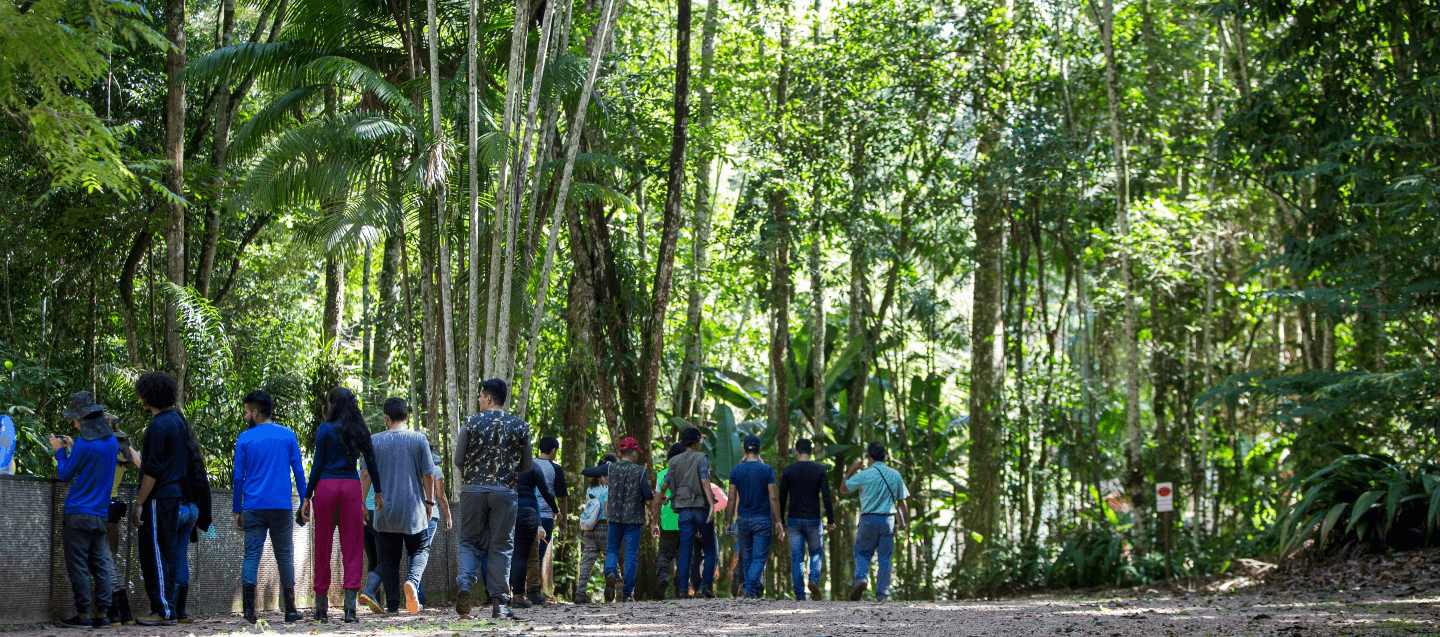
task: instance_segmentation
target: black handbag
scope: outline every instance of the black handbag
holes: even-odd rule
[[[120,520],[124,518],[128,511],[128,506],[124,501],[117,499],[112,499],[108,508],[108,515],[107,524],[117,524]]]

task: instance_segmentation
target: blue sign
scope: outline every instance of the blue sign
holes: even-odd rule
[[[16,428],[13,420],[7,415],[0,415],[0,474],[7,475],[13,475],[13,464],[16,445]]]

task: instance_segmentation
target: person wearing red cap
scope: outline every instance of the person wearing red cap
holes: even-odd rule
[[[641,451],[639,442],[634,437],[625,437],[618,446],[620,461],[582,470],[582,475],[588,477],[607,477],[609,484],[609,495],[606,512],[608,525],[605,575],[607,588],[613,588],[619,576],[620,552],[622,541],[625,547],[623,597],[625,602],[633,602],[641,531],[646,522],[648,507],[644,504],[654,499],[647,468],[634,463]]]

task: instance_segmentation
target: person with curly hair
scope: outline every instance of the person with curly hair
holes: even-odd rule
[[[376,510],[383,510],[384,502],[370,434],[355,394],[345,387],[337,387],[328,394],[329,408],[326,421],[316,429],[314,456],[301,513],[302,523],[314,516],[314,590],[316,595],[315,620],[328,621],[328,592],[331,582],[330,561],[335,533],[338,527],[344,570],[344,622],[356,622],[357,597],[363,582],[363,536],[365,495],[362,491],[360,474],[356,468],[357,461],[363,458],[364,468],[376,490]]]
[[[176,379],[167,372],[152,371],[141,375],[134,385],[143,408],[152,415],[142,439],[143,461],[141,467],[142,478],[130,519],[138,531],[138,554],[147,595],[151,608],[150,614],[136,619],[139,624],[149,626],[167,626],[176,624],[177,616],[173,598],[179,560],[175,554],[179,532],[181,502],[189,466],[189,428],[176,405],[180,393]]]

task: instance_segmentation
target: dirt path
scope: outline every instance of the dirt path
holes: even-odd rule
[[[1268,592],[1216,596],[1175,596],[1152,594],[1136,596],[1080,598],[1045,596],[986,602],[913,603],[905,602],[875,603],[707,600],[582,605],[552,604],[519,612],[525,622],[460,621],[449,611],[427,610],[418,615],[379,617],[361,610],[361,624],[271,623],[248,627],[236,615],[203,617],[193,625],[168,628],[125,627],[103,633],[117,637],[202,637],[243,632],[306,635],[375,635],[379,637],[481,637],[491,635],[555,635],[592,637],[777,635],[789,637],[871,635],[1008,637],[1057,634],[1107,637],[1234,636],[1240,637],[1322,635],[1440,635],[1440,595],[1420,594],[1401,597],[1310,594],[1298,596]],[[30,626],[11,629],[17,637],[63,637],[72,630]],[[263,616],[277,621],[275,612]]]

